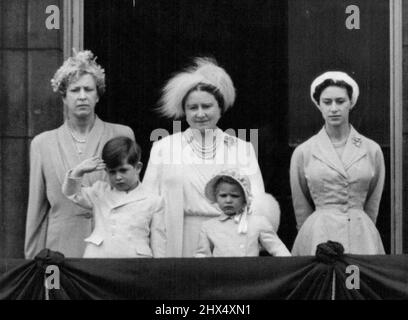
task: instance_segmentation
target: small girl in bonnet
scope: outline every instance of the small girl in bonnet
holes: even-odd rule
[[[252,198],[250,183],[248,177],[241,175],[235,170],[224,170],[212,178],[207,184],[205,188],[205,194],[208,200],[217,205],[222,212],[220,216],[209,220],[203,223],[200,234],[198,246],[195,253],[195,257],[230,257],[259,256],[260,246],[264,248],[268,253],[274,256],[290,256],[290,252],[279,238],[267,218],[260,215],[252,215],[250,210]]]

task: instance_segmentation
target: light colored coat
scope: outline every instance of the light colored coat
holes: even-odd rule
[[[183,153],[186,149],[187,143],[181,132],[179,132],[155,142],[151,150],[149,162],[144,176],[143,183],[149,190],[164,197],[166,208],[165,215],[165,219],[167,234],[167,257],[181,257],[183,248],[183,223],[184,219],[183,200],[183,167],[190,164],[183,162]],[[234,168],[238,167],[248,176],[251,183],[253,194],[265,193],[263,180],[252,144],[235,137],[225,134],[225,142],[222,151],[217,150],[216,161],[219,164],[223,164],[224,169],[229,167]]]
[[[90,235],[92,228],[92,215],[89,210],[84,209],[76,205],[62,194],[61,188],[66,172],[77,165],[85,159],[94,156],[100,156],[102,148],[107,141],[117,136],[127,136],[134,140],[133,130],[126,126],[104,122],[96,118],[94,126],[89,134],[86,149],[83,155],[78,155],[73,139],[70,134],[66,123],[56,129],[44,132],[36,136],[31,143],[30,156],[30,172],[29,195],[26,224],[25,249],[25,257],[32,260],[39,251],[46,248],[63,253],[67,257],[82,257],[85,247],[84,238]],[[107,180],[106,172],[100,171],[88,175],[84,180],[84,184],[88,186],[99,180]]]
[[[383,154],[379,145],[375,142],[363,136],[352,127],[341,159],[337,154],[324,128],[317,134],[296,148],[292,156],[290,170],[290,178],[293,204],[299,231],[292,251],[293,255],[314,255],[317,244],[331,240],[342,243],[346,253],[365,254],[379,254],[384,252],[381,240],[375,225],[384,184],[385,170]]]
[[[276,234],[273,227],[265,216],[248,215],[247,220],[248,228],[247,233],[243,234],[238,233],[238,223],[231,217],[223,214],[219,217],[203,222],[195,257],[234,257],[259,256],[260,245],[273,256],[291,256],[290,252]]]
[[[148,257],[165,257],[165,231],[163,218],[164,210],[164,202],[161,197],[148,193],[140,183],[136,188],[128,192],[119,191],[113,188],[107,183],[103,181],[98,181],[90,187],[81,187],[81,179],[71,178],[67,173],[62,189],[63,193],[71,200],[86,209],[94,211],[95,226],[91,235],[85,239],[87,245],[83,258],[125,258]]]

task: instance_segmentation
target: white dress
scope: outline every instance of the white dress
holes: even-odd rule
[[[292,251],[292,255],[314,255],[318,244],[331,240],[342,243],[346,253],[357,254],[384,254],[383,244],[375,225],[384,184],[385,169],[383,155],[381,149],[377,143],[359,134],[352,126],[351,130],[341,159],[337,154],[324,128],[316,135],[296,148],[292,156],[290,171],[290,178],[293,203],[299,232],[296,238]]]
[[[204,197],[204,189],[207,182],[218,172],[227,168],[238,168],[249,177],[252,187],[252,193],[257,194],[264,193],[264,186],[262,177],[252,144],[227,134],[218,129],[216,136],[219,141],[214,158],[203,160],[194,152],[188,141],[188,132],[179,133],[166,137],[154,143],[151,152],[149,161],[143,181],[143,185],[150,191],[163,196],[165,200],[165,216],[167,236],[167,257],[193,257],[197,245],[202,223],[209,219],[220,215],[220,211]]]

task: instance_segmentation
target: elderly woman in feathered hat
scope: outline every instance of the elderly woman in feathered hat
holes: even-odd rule
[[[384,248],[378,231],[375,225],[383,189],[385,172],[383,153],[377,143],[360,134],[356,130],[349,122],[349,114],[352,108],[356,105],[359,94],[359,86],[347,73],[335,71],[322,74],[313,81],[310,92],[312,100],[320,111],[325,123],[322,129],[314,136],[296,148],[292,156],[290,170],[290,178],[293,203],[299,231],[292,250],[293,255],[314,255],[318,244],[330,240],[338,242],[343,245],[345,253],[356,254],[384,254]]]
[[[57,71],[51,81],[52,89],[61,96],[64,108],[65,121],[59,128],[41,133],[34,138],[31,144],[30,155],[30,174],[29,197],[26,223],[25,254],[26,258],[33,258],[42,249],[46,248],[63,253],[66,257],[82,257],[86,244],[83,240],[89,236],[92,230],[92,213],[77,206],[63,195],[61,188],[66,172],[88,158],[101,155],[102,148],[107,141],[116,136],[126,136],[134,140],[134,133],[129,127],[100,120],[95,113],[95,108],[105,89],[105,73],[90,51],[74,52],[74,56],[67,59]],[[102,170],[85,176],[83,180],[83,186],[89,186],[98,180],[107,179],[106,173]]]
[[[193,66],[171,78],[164,88],[160,110],[162,114],[170,118],[177,119],[185,117],[189,127],[186,131],[177,133],[166,137],[154,143],[151,152],[143,183],[153,191],[165,197],[166,206],[167,257],[192,257],[197,246],[201,225],[205,221],[221,214],[219,208],[207,201],[204,192],[206,182],[215,174],[228,167],[239,167],[249,178],[253,187],[254,196],[264,193],[264,184],[255,153],[252,144],[227,134],[217,127],[217,123],[227,110],[232,107],[235,99],[235,90],[231,79],[224,69],[217,65],[214,60],[206,58],[197,58]]]

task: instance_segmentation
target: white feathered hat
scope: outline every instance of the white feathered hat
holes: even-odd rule
[[[351,86],[353,91],[351,99],[351,107],[352,109],[355,105],[359,96],[359,87],[355,80],[350,77],[347,73],[339,71],[329,71],[322,74],[315,79],[312,83],[310,89],[310,94],[311,98],[315,105],[319,108],[319,101],[316,101],[313,96],[315,92],[317,86],[321,84],[326,80],[330,79],[334,81],[343,81],[347,83],[347,84]]]
[[[178,73],[167,82],[162,91],[162,96],[160,100],[160,105],[158,111],[163,115],[167,117],[176,119],[184,116],[184,112],[182,104],[183,99],[189,90],[201,83],[211,85],[217,88],[220,92],[224,101],[224,112],[232,106],[235,100],[235,89],[231,79],[224,69],[217,65],[216,61],[207,57],[203,57],[201,58],[196,58],[193,65],[182,72]]]

